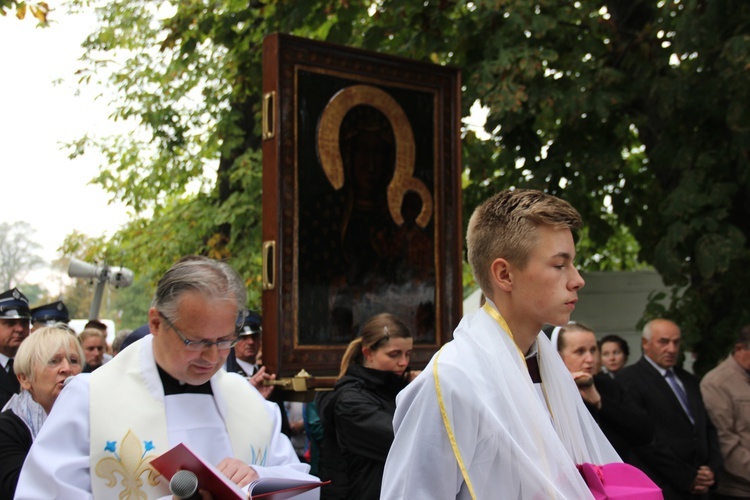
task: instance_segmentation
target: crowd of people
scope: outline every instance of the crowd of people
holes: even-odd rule
[[[591,498],[590,488],[580,471],[581,465],[625,462],[644,474],[665,499],[750,499],[750,325],[740,329],[731,354],[701,380],[679,366],[681,333],[677,320],[653,318],[641,329],[641,357],[631,364],[629,343],[617,335],[602,335],[570,318],[584,281],[576,269],[573,231],[582,225],[578,212],[564,200],[533,190],[503,191],[479,205],[470,219],[466,241],[469,262],[485,299],[479,311],[462,319],[449,342],[436,352],[422,372],[409,369],[413,335],[401,319],[386,312],[374,316],[359,328],[344,354],[335,386],[303,404],[282,401],[271,382],[277,377],[262,365],[262,321],[260,315],[246,309],[246,284],[228,264],[194,255],[180,260],[159,280],[145,326],[117,337],[111,354],[100,326],[93,322],[77,335],[66,324],[68,311],[60,301],[33,309],[17,288],[0,295],[0,498],[159,498],[172,495],[167,482],[148,466],[149,461],[179,443],[186,443],[240,488],[263,476],[331,482],[298,498],[351,499]]]
[[[62,322],[30,332],[31,314],[26,297],[16,289],[0,295],[0,337],[2,396],[7,396],[0,422],[0,459],[2,479],[0,498],[152,498],[171,497],[170,483],[149,466],[151,460],[182,442],[237,485],[246,488],[253,480],[269,477],[317,482],[309,473],[309,465],[301,463],[288,437],[281,432],[281,415],[276,404],[268,401],[247,379],[224,370],[229,352],[241,341],[237,334],[245,323],[247,298],[244,282],[227,263],[193,256],[179,260],[160,280],[148,314],[147,331],[132,332],[139,340],[130,342],[107,361],[100,346],[104,336],[87,328],[77,337]],[[298,498],[319,498],[318,490],[310,490]],[[208,499],[207,491],[197,492]]]

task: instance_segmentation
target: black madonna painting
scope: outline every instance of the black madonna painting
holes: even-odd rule
[[[384,311],[400,317],[410,328],[415,341],[415,361],[423,361],[447,339],[460,315],[461,244],[458,145],[457,72],[440,67],[380,56],[333,46],[284,37],[277,41],[277,80],[270,110],[276,113],[272,124],[274,166],[267,165],[264,148],[264,240],[272,241],[278,274],[272,290],[264,293],[264,317],[271,307],[278,338],[276,355],[280,366],[336,367],[341,352],[369,317]],[[266,231],[266,216],[272,217],[272,231]],[[275,216],[266,213],[266,199],[273,198],[269,205]]]

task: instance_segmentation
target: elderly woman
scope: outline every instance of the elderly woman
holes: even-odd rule
[[[15,358],[14,370],[22,388],[21,393],[13,396],[0,413],[0,499],[12,499],[24,460],[35,438],[63,387],[66,379],[82,372],[84,355],[83,349],[74,335],[62,325],[38,329],[22,343]]]

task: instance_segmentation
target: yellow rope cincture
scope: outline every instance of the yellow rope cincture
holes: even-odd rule
[[[505,331],[507,332],[518,352],[528,371],[528,367],[525,355],[517,344],[513,334],[507,323],[497,310],[495,309],[486,302],[482,307],[501,327]],[[542,391],[548,410],[553,421],[554,421],[554,414],[552,411],[549,401],[544,383],[541,384]],[[537,362],[541,372],[541,358],[539,354],[537,354]]]
[[[486,312],[494,319],[509,336],[513,342],[517,350],[528,371],[528,367],[525,355],[520,349],[516,342],[513,334],[507,323],[500,313],[486,302],[482,308]],[[542,390],[544,397],[551,419],[554,421],[554,415],[552,411],[544,384],[542,383]],[[558,497],[555,492],[550,490],[550,485],[546,485],[545,488],[546,489],[550,499]],[[550,474],[549,470],[549,466],[545,456],[543,462],[548,475]],[[537,432],[535,436],[539,445],[539,449],[542,450],[541,441],[540,437]],[[537,362],[541,372],[541,360],[539,354],[537,354]]]
[[[470,496],[472,500],[476,499],[472,485],[462,458],[452,429],[450,423],[444,403],[438,375],[438,361],[442,348],[436,354],[433,366],[433,372],[436,391],[440,411],[448,436],[452,448],[462,475],[469,491]]]
[[[482,308],[498,323],[499,323],[503,330],[507,332],[511,339],[525,365],[527,365],[524,353],[520,349],[516,342],[513,334],[507,323],[497,310],[491,306],[486,301]]]

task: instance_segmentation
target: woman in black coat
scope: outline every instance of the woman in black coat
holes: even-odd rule
[[[376,499],[380,497],[381,482],[386,458],[393,440],[392,418],[395,411],[395,398],[399,391],[405,387],[409,379],[408,365],[413,343],[409,329],[392,314],[383,313],[373,317],[363,326],[360,337],[351,342],[342,360],[339,378],[332,392],[322,394],[316,399],[324,430],[320,461],[320,475],[323,480],[332,480],[331,484],[321,489],[321,499]]]
[[[594,332],[582,323],[572,323],[560,329],[557,341],[557,348],[566,366],[572,374],[587,408],[619,455],[626,463],[631,460],[632,447],[647,444],[652,440],[655,430],[654,425],[648,415],[638,409],[628,397],[617,381],[602,373],[596,373],[598,368],[599,351]]]
[[[63,387],[66,379],[81,372],[84,360],[84,353],[76,337],[66,329],[54,327],[45,327],[36,331],[21,344],[15,357],[14,371],[20,383],[22,391],[11,398],[0,415],[0,500],[13,499],[21,469],[32,443]]]

